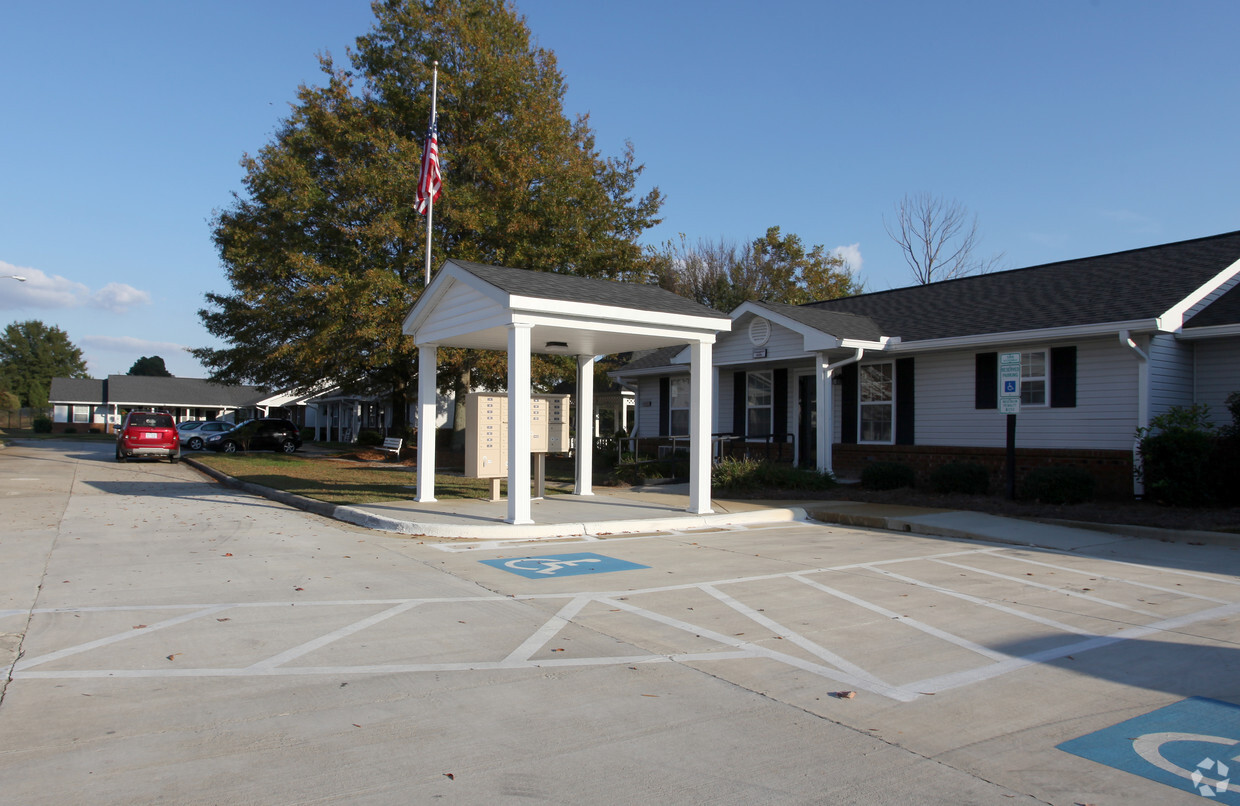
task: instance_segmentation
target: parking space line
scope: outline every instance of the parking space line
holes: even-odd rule
[[[555,636],[565,626],[572,623],[572,618],[578,614],[593,598],[586,596],[578,596],[573,598],[508,655],[504,662],[511,663],[527,661],[530,657]]]
[[[1019,556],[1011,555],[1004,558],[1019,562],[1102,580],[1118,582],[1132,586],[1220,604],[1228,604],[1230,600],[1220,599],[1191,592],[1180,588],[1169,588],[1127,579],[1094,571],[1088,571],[1035,560]]]
[[[875,572],[910,584],[1015,616],[1063,631],[1080,635],[1093,635],[1090,631],[1079,628],[1041,616],[1023,611],[961,592],[892,572],[885,569],[870,568]]]
[[[209,607],[149,625],[139,629],[134,629],[39,656],[20,660],[13,667],[15,672],[116,643],[182,624],[189,621],[219,613],[232,608],[230,604]]]
[[[329,644],[393,617],[408,611],[422,603],[418,601],[410,601],[395,606],[349,625],[253,664],[246,669],[255,672],[276,667],[321,648]]]
[[[830,595],[841,599],[937,638],[993,660],[1007,660],[1010,655],[993,650],[964,638],[887,609],[881,606],[856,597],[800,575],[792,575],[793,579]]]
[[[940,560],[935,560],[940,564],[989,576],[1025,586],[1062,594],[1071,597],[1089,601],[1106,606],[1155,618],[1160,618],[1162,614],[1122,604],[1084,593],[1033,581],[967,565]]]

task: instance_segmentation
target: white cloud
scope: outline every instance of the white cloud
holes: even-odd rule
[[[94,307],[114,313],[125,313],[133,306],[151,304],[150,294],[127,284],[113,282],[98,290],[92,290],[89,286],[58,275],[49,275],[35,268],[20,267],[0,260],[0,278],[15,275],[26,277],[26,282],[9,281],[0,294],[0,308],[16,308],[69,309],[83,307]]]
[[[845,246],[838,246],[831,250],[834,255],[844,260],[849,270],[855,274],[859,274],[863,265],[863,261],[859,242]]]
[[[141,355],[151,355],[165,353],[175,353],[188,351],[188,347],[174,343],[140,339],[132,337],[86,336],[80,340],[81,346],[100,351],[131,353]]]
[[[152,302],[149,293],[135,288],[126,284],[113,282],[91,295],[91,305],[115,313],[124,313],[136,305],[147,305]]]

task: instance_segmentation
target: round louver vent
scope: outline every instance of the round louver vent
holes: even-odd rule
[[[749,337],[753,345],[758,346],[766,344],[769,339],[771,332],[771,326],[769,321],[760,317],[755,317],[751,322],[749,326]]]

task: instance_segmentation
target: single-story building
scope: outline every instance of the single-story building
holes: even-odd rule
[[[1018,474],[1039,464],[1068,463],[1088,468],[1103,494],[1122,495],[1133,492],[1135,431],[1174,405],[1208,404],[1219,425],[1228,417],[1222,401],[1240,386],[1240,231],[1204,238],[801,305],[746,302],[731,312],[732,330],[721,334],[713,355],[714,424],[720,452],[767,455],[855,478],[870,461],[896,461],[912,465],[921,476],[949,461],[978,461],[1000,474],[1005,455],[1007,416],[999,409],[999,354],[1020,354],[1020,408],[1017,421]],[[637,391],[636,436],[669,438],[685,433],[688,380],[685,348],[665,348],[647,353],[612,374],[618,382]]]

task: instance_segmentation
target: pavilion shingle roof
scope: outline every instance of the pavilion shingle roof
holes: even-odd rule
[[[559,301],[584,303],[673,314],[714,318],[726,318],[727,314],[719,312],[657,286],[628,283],[543,271],[499,267],[455,259],[450,259],[453,264],[509,294]]]

